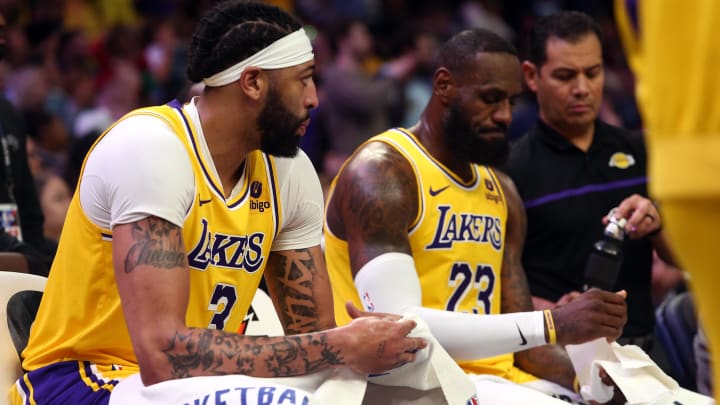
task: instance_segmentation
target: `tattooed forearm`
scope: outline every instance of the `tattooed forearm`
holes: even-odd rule
[[[279,290],[277,296],[281,297],[279,301],[280,308],[279,315],[282,319],[287,331],[291,333],[298,333],[317,330],[318,309],[316,301],[313,295],[313,283],[317,267],[313,257],[307,249],[301,249],[279,255],[277,264],[273,267]]]
[[[169,269],[185,265],[185,254],[183,245],[181,228],[171,223],[156,217],[150,217],[132,224],[132,237],[135,242],[130,248],[125,259],[125,272],[130,273],[141,265],[148,265],[156,267]]]
[[[344,363],[344,359],[339,349],[334,347],[327,342],[326,334],[279,337],[253,336],[244,336],[217,330],[191,329],[186,334],[176,333],[163,352],[167,357],[171,370],[171,378],[181,378],[204,375],[216,375],[241,374],[259,377],[279,377],[303,375]]]

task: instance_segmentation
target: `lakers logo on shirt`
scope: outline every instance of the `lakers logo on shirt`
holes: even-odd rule
[[[426,250],[441,249],[448,249],[452,248],[454,243],[461,242],[487,243],[492,245],[495,250],[500,250],[502,246],[502,226],[501,219],[497,217],[472,213],[458,212],[453,212],[451,206],[447,205],[441,205],[436,208],[439,212],[439,220],[434,233],[434,237],[431,243],[425,246]]]
[[[626,169],[631,166],[635,164],[635,160],[633,156],[629,154],[626,154],[621,152],[617,152],[610,156],[609,163],[609,167],[616,167],[620,169]]]
[[[209,232],[208,227],[208,220],[201,218],[202,230],[200,238],[188,255],[188,263],[191,268],[205,271],[209,265],[217,267],[239,270],[246,270],[249,274],[261,269],[266,256],[263,251],[263,242],[265,238],[265,233],[257,232],[245,235],[231,235]]]

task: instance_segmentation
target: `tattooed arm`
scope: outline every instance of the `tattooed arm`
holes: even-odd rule
[[[520,197],[514,184],[507,175],[496,170],[497,175],[503,188],[507,200],[508,214],[503,262],[501,273],[501,313],[530,311],[534,310],[525,273],[521,263],[523,246],[525,240],[527,223],[526,216]],[[515,353],[515,366],[537,376],[558,383],[572,390],[575,373],[572,365],[564,349],[558,345],[546,345]]]
[[[311,248],[276,252],[271,253],[265,271],[265,279],[276,310],[284,326],[285,332],[288,335],[324,330],[334,327],[333,305],[331,289],[320,246],[315,246]]]
[[[370,260],[384,253],[395,252],[411,254],[408,230],[417,213],[418,200],[417,181],[409,164],[399,153],[384,143],[374,142],[366,145],[348,163],[340,175],[327,209],[327,223],[334,234],[348,242],[350,262],[353,276]]]
[[[601,337],[613,339],[618,337],[626,320],[626,309],[624,296],[609,292],[593,289],[581,294],[568,304],[552,309],[557,337],[557,344],[573,344],[586,342]],[[503,263],[501,274],[501,309],[503,313],[519,312],[532,310],[533,306],[524,269],[521,262],[523,245],[525,240],[527,223],[526,216],[519,194],[514,184],[507,175],[496,170],[508,202],[508,218]],[[575,372],[565,350],[559,345],[547,345],[515,353],[515,363],[517,367],[537,376],[558,383],[572,390]]]
[[[358,318],[345,327],[309,334],[279,337],[245,336],[216,330],[186,327],[185,320],[189,291],[189,275],[180,227],[156,217],[150,217],[133,223],[118,225],[113,229],[113,259],[116,279],[129,332],[140,368],[142,380],[147,385],[171,379],[205,375],[244,374],[259,377],[273,377],[302,375],[327,368],[345,366],[362,373],[381,372],[414,360],[414,351],[425,346],[424,341],[406,337],[415,324],[409,321],[400,322],[374,317]]]

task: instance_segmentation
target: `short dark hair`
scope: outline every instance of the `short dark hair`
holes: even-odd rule
[[[192,37],[190,44],[186,73],[189,80],[194,83],[198,83],[203,79],[211,76],[249,57],[279,39],[301,28],[303,24],[295,17],[275,6],[252,1],[236,0],[228,0],[219,4],[209,11],[200,21]]]
[[[556,37],[568,42],[574,43],[590,34],[595,34],[602,47],[602,33],[599,24],[590,16],[584,13],[577,11],[562,11],[539,18],[532,30],[530,36],[529,53],[529,61],[539,67],[546,62],[547,58],[546,50],[547,46],[547,42],[550,37]]]
[[[508,41],[492,31],[480,28],[474,28],[457,33],[442,45],[438,54],[438,66],[444,66],[452,72],[455,72],[461,75],[465,73],[466,69],[472,66],[475,62],[475,58],[478,53],[506,53],[511,55],[518,56],[516,48]]]

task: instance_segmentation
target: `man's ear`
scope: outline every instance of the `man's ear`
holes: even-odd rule
[[[435,72],[433,78],[433,92],[440,99],[443,104],[448,104],[453,97],[455,92],[455,83],[451,73],[446,67],[440,67]]]
[[[522,64],[522,70],[524,75],[525,81],[528,87],[531,91],[536,92],[537,90],[537,78],[540,72],[535,64],[529,61],[524,61]]]
[[[238,84],[246,95],[248,97],[254,100],[259,100],[268,84],[268,80],[266,74],[262,69],[254,67],[249,67],[244,70],[238,82]]]

